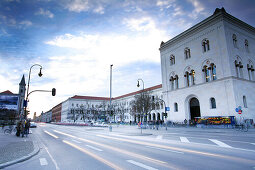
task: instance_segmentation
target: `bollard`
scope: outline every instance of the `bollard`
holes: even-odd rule
[[[109,128],[109,132],[112,132],[112,126],[110,124]]]

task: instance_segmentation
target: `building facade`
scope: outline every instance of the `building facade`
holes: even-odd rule
[[[182,122],[185,120],[194,120],[198,117],[215,116],[234,116],[239,119],[240,115],[236,112],[236,108],[242,111],[242,117],[245,119],[251,119],[255,120],[255,74],[254,70],[255,56],[255,28],[230,15],[223,9],[216,9],[213,15],[166,42],[162,42],[160,46],[161,69],[162,77],[162,93],[165,100],[170,109],[167,119],[176,122]]]
[[[25,85],[26,87],[25,81],[24,74],[19,84],[19,93],[17,94],[15,94],[8,90],[5,91],[0,93],[0,122],[2,123],[7,122],[11,120],[13,122],[18,119],[22,117],[24,113],[23,106],[25,95],[25,89],[26,91]]]
[[[134,92],[123,95],[118,97],[112,98],[110,105],[110,98],[105,97],[85,96],[80,96],[76,95],[67,99],[63,102],[59,104],[52,109],[52,122],[59,122],[70,123],[75,122],[79,123],[82,122],[97,121],[120,122],[127,122],[125,123],[133,122],[137,122],[142,120],[151,121],[164,120],[163,114],[164,110],[164,105],[162,101],[163,96],[162,95],[162,84]],[[152,101],[156,104],[152,108],[148,114],[142,117],[132,109],[132,102],[134,101],[134,97],[144,92],[149,92],[151,97],[153,98]],[[110,110],[112,110],[112,115],[110,114]]]

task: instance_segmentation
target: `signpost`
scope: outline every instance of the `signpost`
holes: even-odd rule
[[[240,105],[239,107],[234,110],[240,115],[240,125],[241,123],[241,119],[242,109],[241,111],[242,107]]]

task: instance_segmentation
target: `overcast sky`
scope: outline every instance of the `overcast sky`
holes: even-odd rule
[[[52,97],[50,93],[33,93],[30,97],[29,107],[32,113],[37,112],[37,116],[43,111],[47,111],[59,103],[74,95],[81,95],[109,97],[110,64],[113,64],[113,98],[140,89],[136,87],[138,77],[142,78],[145,84],[145,88],[161,84],[161,75],[159,45],[161,41],[166,41],[213,14],[215,8],[224,7],[228,13],[253,26],[255,25],[255,0],[249,0],[128,0],[0,0],[0,91],[10,90],[14,93],[18,93],[18,85],[24,73],[27,82],[29,69],[32,65],[37,63],[43,66],[43,77],[38,77],[39,67],[33,67],[31,76],[30,91],[38,89],[51,90],[54,86],[57,90],[57,96]]]

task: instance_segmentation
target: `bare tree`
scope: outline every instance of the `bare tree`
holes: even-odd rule
[[[152,101],[152,97],[150,92],[143,92],[134,96],[134,100],[131,102],[132,114],[136,116],[140,117],[140,120],[143,121],[143,117],[145,116],[145,120],[147,123],[147,115],[151,112],[152,108],[154,102]]]

